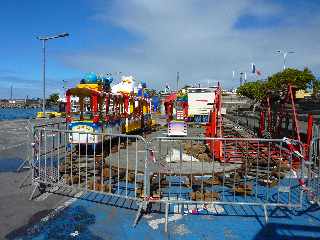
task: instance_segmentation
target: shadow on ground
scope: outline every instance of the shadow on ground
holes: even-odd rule
[[[41,221],[35,224],[42,217],[46,216],[50,211],[41,212],[37,214],[32,217],[27,225],[13,231],[6,236],[7,239],[22,239],[26,240],[38,238],[39,239],[79,239],[79,233],[81,233],[81,239],[85,239],[102,240],[102,238],[96,236],[90,231],[88,227],[96,222],[94,214],[89,214],[86,209],[82,206],[76,206],[74,207],[69,207],[67,211],[60,212],[58,216],[50,220],[50,225],[48,221]]]
[[[287,239],[294,240],[312,240],[319,239],[319,236],[320,230],[319,226],[315,226],[297,225],[293,224],[275,223],[268,223],[258,232],[254,239],[257,240],[268,240],[266,239],[279,240]]]

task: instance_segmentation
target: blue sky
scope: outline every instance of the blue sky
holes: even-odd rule
[[[234,87],[239,83],[232,79],[232,70],[236,71],[237,75],[241,71],[249,71],[251,62],[255,62],[256,66],[263,72],[263,78],[282,69],[282,59],[273,52],[277,49],[295,50],[297,52],[288,58],[288,66],[300,68],[307,66],[318,76],[320,72],[320,46],[320,19],[319,15],[320,1],[286,0],[265,1],[243,0],[216,1],[206,0],[200,1],[170,0],[129,0],[125,1],[109,0],[67,0],[44,1],[38,0],[21,1],[15,0],[3,0],[0,4],[0,27],[2,34],[0,41],[0,85],[0,98],[8,98],[10,94],[10,85],[14,86],[14,97],[37,97],[42,95],[41,63],[42,57],[41,44],[35,37],[39,35],[48,35],[63,32],[70,32],[70,38],[49,41],[47,45],[47,93],[62,91],[62,80],[67,80],[69,86],[75,84],[87,71],[106,72],[121,72],[134,75],[138,79],[146,81],[149,86],[160,89],[167,83],[174,85],[176,70],[180,72],[182,84],[220,80],[225,87]],[[256,80],[255,76],[248,73],[248,80]]]

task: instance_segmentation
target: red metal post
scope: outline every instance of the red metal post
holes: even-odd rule
[[[114,96],[113,101],[113,115],[114,119],[117,119],[118,117],[118,96]]]
[[[265,113],[262,109],[260,113],[260,117],[259,132],[259,137],[260,137],[262,136],[264,131],[265,131]],[[269,121],[269,118],[268,119]]]
[[[268,117],[268,129],[269,133],[272,133],[272,125],[271,123],[272,121],[271,116],[272,118],[271,113],[271,109],[270,98],[268,95],[267,99],[267,103]],[[265,130],[265,125],[264,128]]]
[[[123,95],[124,107],[124,112],[126,117],[128,117],[129,109],[129,95]]]
[[[307,137],[305,147],[305,152],[306,158],[307,160],[309,156],[309,152],[311,141],[312,141],[313,133],[313,118],[312,113],[308,113],[308,118],[307,133]]]
[[[106,110],[105,117],[105,121],[108,122],[110,120],[109,115],[109,103],[110,97],[108,93],[105,98],[105,106]]]
[[[80,121],[83,121],[84,119],[83,113],[84,109],[84,97],[79,97],[79,101],[80,115]]]
[[[72,121],[71,114],[71,95],[69,91],[67,91],[66,94],[66,120],[67,122],[71,122]]]
[[[98,97],[95,93],[91,98],[92,110],[93,118],[93,122],[95,123],[99,122],[98,107]]]

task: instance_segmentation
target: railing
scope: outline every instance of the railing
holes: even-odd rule
[[[156,203],[165,204],[165,231],[167,231],[168,217],[173,205],[173,213],[184,214],[196,214],[202,211],[218,213],[222,206],[254,206],[261,207],[266,221],[268,221],[268,207],[300,208],[302,204],[303,190],[300,180],[305,178],[304,173],[304,167],[305,161],[294,154],[282,139],[228,138],[180,137],[157,137],[148,142],[143,137],[136,135],[113,134],[78,132],[78,138],[87,139],[86,143],[71,143],[70,138],[74,131],[55,129],[37,128],[34,133],[32,172],[32,181],[34,188],[30,198],[32,199],[37,189],[42,189],[53,186],[76,189],[84,191],[92,191],[112,196],[136,201],[139,207],[134,224],[136,224],[142,211]],[[219,158],[210,152],[208,145],[218,143],[222,149],[222,153]],[[98,138],[98,143],[90,144],[88,138]],[[309,185],[317,185],[312,180]]]
[[[84,135],[87,140],[86,143],[73,144],[69,139],[74,132],[66,130],[50,129],[38,128],[35,133],[34,150],[34,155],[32,163],[32,181],[34,188],[30,197],[32,199],[37,190],[42,190],[48,187],[54,186],[72,188],[85,191],[92,191],[127,199],[141,201],[145,196],[144,189],[146,189],[145,171],[147,151],[146,150],[147,145],[145,141],[141,136],[135,135],[109,134],[97,133],[77,132],[79,138],[83,138]],[[92,138],[102,139],[99,143],[89,144],[87,139]]]
[[[66,130],[67,128],[67,123],[65,119],[66,118],[56,118],[52,119],[46,119],[24,120],[22,121],[23,123],[26,135],[24,138],[23,144],[27,145],[27,148],[26,153],[27,151],[26,157],[22,163],[17,169],[17,173],[18,172],[23,168],[30,168],[30,163],[32,160],[32,144],[34,141],[35,136],[34,135],[37,130],[38,129],[46,127],[47,128],[57,129],[62,130]],[[23,183],[26,179],[25,178],[22,182],[23,185]],[[25,177],[27,178],[30,176],[28,175]],[[22,134],[24,133],[19,133]]]
[[[319,205],[320,207],[320,138],[316,136],[311,142],[309,156],[309,161],[307,162],[308,176],[308,180],[306,184],[308,192],[308,199],[310,203],[315,204],[315,203]],[[318,133],[317,131],[317,136],[319,136]]]
[[[196,214],[202,210],[214,209],[221,205],[242,206],[246,205],[253,206],[259,206],[263,207],[266,223],[268,219],[267,207],[276,207],[299,208],[302,203],[302,191],[298,179],[303,178],[301,170],[304,162],[292,155],[286,148],[282,139],[254,139],[232,138],[195,138],[185,137],[181,138],[167,137],[159,137],[152,140],[151,144],[155,155],[155,162],[150,162],[148,167],[151,172],[150,189],[151,202],[160,202],[165,204],[165,220],[167,225],[170,205],[179,204],[179,213]],[[204,143],[211,141],[214,145],[217,141],[222,145],[222,156],[218,159],[211,154]]]

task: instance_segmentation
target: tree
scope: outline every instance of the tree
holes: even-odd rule
[[[314,96],[318,95],[318,94],[320,91],[320,80],[315,80],[312,84],[312,88],[313,94]]]
[[[302,71],[301,71],[297,69],[289,68],[288,68],[284,70],[284,71],[276,73],[269,77],[267,83],[268,89],[277,91],[281,90],[286,89],[289,84],[293,85],[298,90],[305,90],[316,80],[314,75],[312,73],[308,68],[306,68]]]
[[[296,90],[305,90],[309,87],[313,86],[314,89],[320,89],[320,83],[318,84],[315,77],[310,70],[306,68],[302,71],[292,68],[288,68],[283,71],[276,73],[269,77],[268,77],[267,81],[263,81],[249,82],[244,84],[237,89],[237,94],[248,97],[248,98],[259,101],[264,99],[268,95],[272,94],[276,98],[284,93],[287,89],[289,84],[290,84],[296,88]]]
[[[50,95],[48,99],[48,102],[51,104],[57,104],[59,99],[59,94],[58,93],[54,93]]]
[[[266,88],[266,82],[262,81],[257,81],[255,82],[248,82],[240,86],[237,90],[237,94],[243,96],[247,97],[251,99],[257,100],[261,100],[265,98],[267,93]]]

